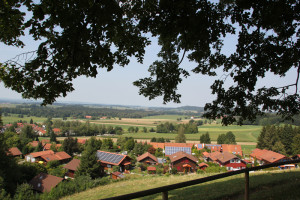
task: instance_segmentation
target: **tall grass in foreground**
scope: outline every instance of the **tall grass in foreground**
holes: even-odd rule
[[[285,171],[259,172],[254,173],[250,173],[250,199],[300,199],[300,170]],[[93,189],[64,198],[65,199],[79,200],[86,199],[98,199],[120,195],[128,193],[140,191],[165,185],[167,185],[194,179],[200,178],[204,175],[186,175],[182,176],[178,175],[176,176],[148,176],[115,183],[104,186],[97,187]],[[206,183],[188,187],[175,190],[169,191],[169,199],[177,200],[178,199],[202,199],[208,200],[215,199],[243,199],[245,183],[244,176],[243,174],[234,176]],[[139,198],[144,200],[161,199],[161,194],[156,194],[147,197]]]

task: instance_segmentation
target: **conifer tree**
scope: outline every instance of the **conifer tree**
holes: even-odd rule
[[[185,132],[185,128],[183,126],[179,126],[178,133],[176,137],[175,138],[175,142],[178,143],[185,143],[186,142],[186,138],[184,134]]]
[[[97,142],[95,138],[96,137],[91,137],[91,139],[89,139],[87,143],[88,143],[85,149],[82,154],[80,165],[76,173],[76,176],[80,176],[85,175],[89,176],[94,179],[95,178],[101,177],[103,173],[103,168],[98,160],[96,155],[98,146]]]

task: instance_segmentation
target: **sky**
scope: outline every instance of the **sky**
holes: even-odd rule
[[[73,82],[75,90],[67,95],[65,98],[58,98],[56,102],[75,102],[119,105],[143,106],[150,107],[150,106],[161,107],[198,106],[202,107],[207,103],[214,101],[215,96],[211,94],[211,90],[210,87],[216,78],[221,78],[222,73],[220,73],[215,77],[204,76],[190,72],[190,76],[186,79],[183,79],[182,83],[178,86],[178,93],[182,95],[180,104],[172,103],[163,104],[162,98],[158,98],[150,101],[146,97],[139,95],[139,89],[133,85],[133,82],[139,79],[149,76],[148,68],[157,58],[157,54],[160,49],[155,38],[152,38],[152,44],[146,48],[146,52],[143,64],[137,63],[135,59],[132,59],[128,66],[122,67],[115,65],[113,70],[109,72],[100,68],[97,78],[92,78],[80,77],[74,80]],[[0,63],[15,57],[16,55],[27,52],[36,50],[38,46],[39,42],[34,41],[30,36],[26,35],[20,39],[25,43],[25,48],[18,48],[4,45],[3,43],[0,43]],[[282,86],[294,83],[296,79],[296,70],[293,69],[287,73],[287,76],[283,78],[276,77],[269,73],[266,77],[258,82],[258,86]],[[13,99],[17,100],[22,99],[22,96],[8,88],[4,88],[4,83],[0,82],[0,99]],[[222,51],[227,55],[235,50],[235,46],[237,37],[234,35],[230,35],[224,39],[224,47]],[[189,62],[186,57],[180,66],[191,71],[197,64]],[[229,86],[233,83],[231,80],[226,80],[226,84]]]

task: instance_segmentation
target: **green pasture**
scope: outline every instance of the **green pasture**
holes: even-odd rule
[[[241,145],[243,153],[243,155],[249,155],[252,153],[252,149],[253,151],[256,147],[256,145]]]
[[[208,131],[209,133],[212,141],[216,141],[219,135],[221,134],[225,134],[229,131],[232,131],[233,133],[236,137],[236,141],[239,142],[257,142],[257,138],[260,132],[262,127],[260,126],[233,126],[235,125],[224,127],[226,126],[216,125],[204,125],[199,127],[199,133],[193,134],[185,134],[186,138],[186,140],[199,141],[200,143],[200,136]],[[177,134],[175,133],[155,133],[151,132],[145,133],[140,132],[136,133],[125,133],[124,136],[136,138],[134,139],[150,139],[154,137],[161,137],[168,138],[172,140],[174,140]]]
[[[178,118],[182,118],[180,119],[184,120],[186,116],[188,120],[189,119],[191,118],[189,116],[181,115],[157,115],[155,116],[149,116],[142,118],[145,119],[157,119],[157,120],[161,119],[176,120],[176,122]]]
[[[130,179],[130,175],[126,175],[128,179],[95,188],[63,198],[64,199],[80,200],[83,199],[99,199],[111,197],[128,193],[141,191],[166,185],[168,185],[209,176],[214,174],[205,174],[201,175],[197,174],[193,174],[189,175],[180,175],[162,176],[148,175]],[[256,172],[250,174],[250,199],[300,199],[300,189],[299,191],[300,183],[299,181],[300,177],[300,169],[295,170],[290,170],[266,172]],[[169,191],[169,199],[179,200],[182,199],[203,199],[207,200],[218,199],[244,199],[244,193],[245,183],[244,174],[233,176],[205,183]],[[144,200],[161,199],[162,197],[160,193],[138,199]]]
[[[32,119],[35,124],[35,122],[37,123],[41,123],[47,120],[47,118],[39,117],[32,116],[28,117],[25,114],[23,118],[18,117],[18,115],[12,115],[10,116],[2,116],[2,118],[3,124],[7,124],[19,121],[19,120],[26,121],[28,123],[29,123],[31,119]]]

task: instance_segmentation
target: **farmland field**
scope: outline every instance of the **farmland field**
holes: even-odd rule
[[[150,139],[154,137],[162,137],[174,140],[176,136],[176,133],[162,133],[148,132],[146,133],[142,132],[142,128],[145,127],[149,130],[151,128],[155,129],[157,125],[161,123],[170,122],[176,124],[183,123],[187,123],[190,119],[184,119],[185,116],[175,115],[162,115],[158,116],[153,116],[145,118],[140,119],[130,118],[124,118],[120,119],[116,118],[103,120],[90,120],[90,122],[99,125],[114,126],[119,126],[123,128],[125,133],[124,132],[123,136],[128,137],[132,137],[136,139]],[[251,143],[256,143],[257,139],[262,127],[260,126],[249,125],[239,126],[233,125],[227,126],[223,126],[220,124],[206,124],[198,127],[199,133],[195,134],[186,134],[186,140],[191,141],[199,142],[202,134],[209,132],[212,141],[215,142],[220,134],[224,134],[228,132],[228,131],[232,131],[236,137],[236,142]],[[46,120],[46,118],[34,117],[35,116],[27,117],[25,114],[24,118],[19,118],[18,115],[14,115],[10,116],[2,116],[3,124],[10,123],[20,120],[29,122],[31,118],[35,122],[41,123]],[[139,132],[135,133],[128,133],[127,128],[132,127],[139,127]],[[180,121],[177,121],[177,118],[181,118],[180,117],[184,120]],[[85,119],[80,121],[84,122],[88,120]]]

